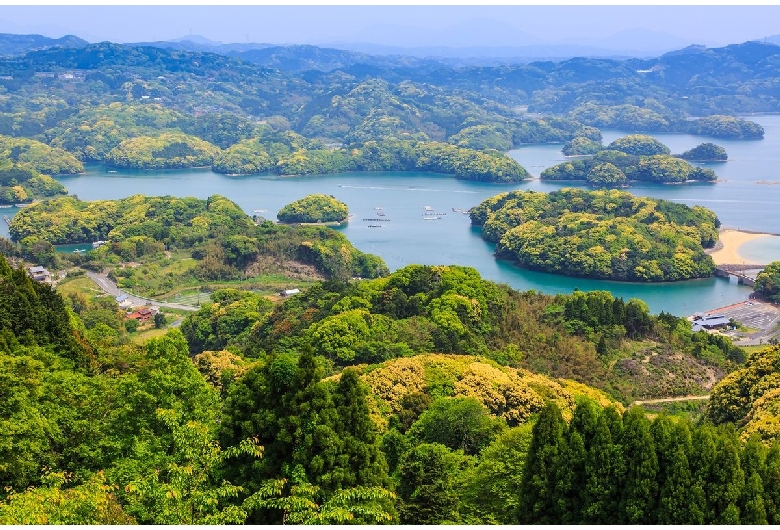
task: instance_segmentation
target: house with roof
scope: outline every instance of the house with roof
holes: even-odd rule
[[[51,282],[51,273],[47,269],[42,266],[34,266],[28,268],[28,275],[34,280],[41,282]]]
[[[693,318],[692,323],[692,331],[697,332],[697,331],[708,330],[727,327],[731,325],[730,319],[724,315],[700,314],[697,313]]]
[[[147,321],[153,316],[152,310],[148,308],[144,307],[136,310],[136,311],[126,314],[126,319],[136,319],[139,323]]]
[[[285,290],[280,292],[280,296],[285,297],[287,297],[295,295],[300,293],[300,289],[294,288],[296,289],[291,289]]]

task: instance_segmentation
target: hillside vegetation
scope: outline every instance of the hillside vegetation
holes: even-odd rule
[[[631,281],[669,281],[711,276],[715,270],[712,260],[703,250],[714,245],[718,237],[719,221],[713,212],[702,207],[691,207],[667,201],[637,197],[622,191],[587,191],[575,189],[565,189],[548,194],[521,191],[504,193],[486,200],[471,210],[472,224],[482,227],[482,238],[496,243],[496,257],[511,259],[524,267],[567,275]]]

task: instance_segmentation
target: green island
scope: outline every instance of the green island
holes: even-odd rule
[[[577,189],[564,189],[549,194],[519,191],[500,194],[484,201],[471,210],[472,225],[482,226],[482,237],[496,244],[496,257],[514,260],[519,266],[565,275],[640,282],[673,281],[712,276],[715,267],[711,257],[703,251],[713,246],[718,238],[719,221],[713,212],[698,206],[691,207],[667,201],[633,196],[629,193],[615,190],[588,191]]]
[[[726,160],[725,150],[707,142],[677,157],[647,133],[674,132],[735,140],[762,139],[763,127],[736,115],[779,110],[780,54],[770,42],[749,42],[717,48],[694,46],[652,58],[543,60],[525,63],[371,55],[312,46],[240,46],[232,51],[188,40],[134,45],[0,34],[0,203],[37,202],[10,220],[11,240],[0,238],[0,524],[148,524],[164,525],[293,524],[632,524],[780,524],[780,346],[737,348],[725,334],[693,331],[690,321],[602,291],[547,295],[490,282],[471,267],[408,265],[391,273],[381,258],[357,250],[344,235],[328,227],[257,223],[228,198],[133,197],[84,203],[48,175],[81,173],[85,162],[132,169],[208,167],[222,174],[310,175],[348,171],[424,171],[484,182],[515,183],[529,174],[504,152],[531,143],[563,143],[566,156],[585,156],[545,170],[543,180],[583,180],[600,187],[624,186],[631,180],[664,183],[716,180],[714,172],[685,162]],[[717,243],[719,219],[708,209],[610,191],[563,190],[554,193],[516,192],[500,194],[471,209],[471,221],[498,254],[526,267],[577,276],[648,282],[711,276],[714,264],[703,251]],[[774,262],[756,278],[757,294],[776,302],[780,275]],[[129,311],[96,281],[110,282],[159,311]],[[600,127],[635,133],[604,146]],[[53,245],[69,243],[96,247],[73,253],[57,252]],[[52,283],[37,280],[34,266],[47,267]]]
[[[706,142],[682,153],[679,157],[685,160],[692,161],[708,162],[713,161],[726,161],[728,157],[726,150],[722,147],[712,143]]]
[[[332,223],[341,224],[347,220],[349,213],[348,206],[334,197],[320,194],[312,194],[286,205],[277,213],[277,217],[281,223],[326,224]]]
[[[632,181],[678,184],[690,181],[714,181],[718,178],[712,169],[695,167],[682,158],[670,155],[670,149],[651,136],[638,134],[625,136],[614,141],[605,148],[598,143],[580,139],[575,139],[563,146],[564,154],[580,155],[593,154],[589,158],[567,161],[545,169],[540,176],[542,180],[586,181],[590,185],[596,187],[625,187]],[[709,153],[712,148],[704,148]]]

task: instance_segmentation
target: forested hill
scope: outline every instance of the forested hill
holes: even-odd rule
[[[777,45],[751,43],[665,56],[652,61],[577,58],[555,63],[551,61],[500,67],[454,67],[432,62],[357,56],[316,47],[287,47],[239,52],[260,65],[220,54],[105,43],[75,48],[52,48],[0,59],[0,83],[8,96],[0,110],[0,133],[27,137],[41,134],[83,109],[85,104],[157,103],[190,116],[230,115],[267,123],[278,130],[291,129],[308,137],[353,142],[410,136],[468,146],[505,150],[522,143],[561,142],[593,133],[583,133],[582,125],[644,131],[678,131],[734,138],[757,138],[763,134],[759,127],[745,127],[742,121],[715,124],[686,121],[685,116],[780,110],[780,100],[772,89],[780,75]],[[532,111],[556,115],[556,118],[524,115],[523,106]],[[41,102],[34,108],[28,106],[34,100]]]
[[[9,34],[4,33],[0,35],[0,55],[14,55],[23,54],[33,50],[57,47],[77,48],[87,46],[88,42],[73,35],[68,35],[55,39],[34,34],[26,35]]]

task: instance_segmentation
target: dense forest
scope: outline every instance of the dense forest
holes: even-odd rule
[[[237,280],[263,272],[285,270],[292,264],[304,264],[315,268],[317,277],[344,280],[354,277],[371,278],[387,274],[388,270],[381,258],[358,251],[341,233],[321,227],[298,227],[277,225],[267,220],[258,224],[231,201],[221,196],[213,196],[205,200],[190,198],[136,196],[120,200],[84,202],[72,197],[63,197],[33,205],[14,216],[10,226],[11,238],[19,244],[19,253],[36,263],[53,267],[65,260],[93,270],[112,269],[111,275],[121,287],[132,288],[147,296],[164,293],[187,284],[197,285],[203,282]],[[55,252],[53,244],[90,243],[104,240],[106,244],[79,257]],[[144,262],[145,267],[123,267],[124,262]]]
[[[547,194],[521,191],[503,193],[486,200],[471,210],[471,224],[482,227],[482,238],[496,243],[496,257],[510,259],[524,267],[567,275],[631,281],[670,281],[711,276],[715,272],[712,258],[703,251],[714,245],[718,238],[719,221],[713,212],[698,206],[691,207],[668,201],[637,197],[617,190],[587,191],[570,188]]]
[[[614,398],[616,355],[649,341],[699,360],[702,368],[744,361],[728,342],[702,332],[693,334],[683,320],[668,315],[650,316],[640,301],[625,303],[604,293],[546,296],[520,292],[480,279],[475,271],[459,267],[409,267],[386,278],[355,283],[326,282],[276,306],[248,291],[222,291],[178,329],[140,345],[128,341],[123,329],[110,335],[105,303],[72,294],[65,298],[0,257],[0,372],[4,381],[0,482],[7,486],[0,501],[2,523],[123,524],[307,523],[512,524],[537,522],[724,523],[778,523],[780,452],[775,431],[768,430],[776,369],[777,346],[757,353],[716,387],[703,424],[661,415],[650,421],[641,409],[627,408]],[[738,431],[729,423],[744,416],[757,420]]]
[[[134,197],[88,202],[73,197],[50,175],[77,174],[89,163],[132,169],[210,167],[219,173],[296,175],[359,171],[423,171],[488,182],[517,182],[531,175],[504,152],[526,143],[559,142],[567,156],[585,156],[544,171],[542,179],[585,180],[597,187],[625,186],[631,180],[656,182],[715,181],[715,173],[686,162],[727,160],[725,150],[709,141],[679,156],[645,132],[676,132],[746,141],[764,136],[760,125],[724,114],[779,111],[780,47],[754,42],[714,49],[694,46],[653,59],[575,59],[492,66],[349,53],[307,46],[220,50],[208,46],[91,44],[73,37],[0,36],[0,204],[31,202],[10,221],[11,240],[0,238],[0,524],[780,524],[780,347],[739,349],[724,335],[693,331],[689,321],[663,312],[654,316],[642,300],[617,298],[607,291],[546,295],[488,281],[470,267],[409,265],[391,273],[381,258],[357,250],[339,231],[296,223],[345,219],[347,207],[332,197],[307,197],[278,212],[287,225],[249,216],[228,198]],[[661,281],[710,276],[715,266],[703,250],[717,243],[719,220],[710,210],[608,190],[563,190],[554,193],[514,192],[500,194],[471,209],[471,222],[503,257],[523,266],[565,274],[632,281]],[[98,273],[127,291],[160,303],[191,293],[195,306],[141,325],[84,275]],[[774,301],[780,284],[775,263],[757,277],[756,292]],[[680,398],[660,414],[633,405],[638,399]],[[33,280],[25,269],[31,263],[52,269],[57,287]],[[600,127],[637,132],[604,146]],[[89,251],[57,253],[53,244],[87,244]]]
[[[634,134],[617,139],[605,147],[598,143],[585,138],[575,138],[564,145],[562,151],[566,156],[585,155],[593,155],[593,157],[576,159],[547,168],[541,174],[542,180],[560,180],[573,181],[584,180],[590,185],[596,187],[615,187],[626,186],[629,181],[636,181],[662,183],[681,183],[689,181],[714,181],[717,177],[713,170],[690,165],[686,160],[701,161],[724,160],[728,157],[723,148],[710,143],[703,144],[678,156],[671,156],[669,148],[651,136],[638,134]]]

